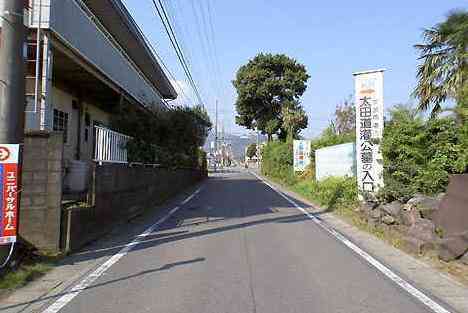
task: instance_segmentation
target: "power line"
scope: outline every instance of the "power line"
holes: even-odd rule
[[[188,96],[185,93],[182,86],[180,85],[178,81],[165,63],[162,58],[158,53],[155,47],[154,46],[149,40],[146,35],[142,32],[141,28],[136,24],[137,29],[149,47],[152,52],[158,60],[158,62],[162,65],[164,69],[170,77],[179,88],[183,96],[188,100],[190,100]],[[161,99],[166,103],[164,104],[168,105],[167,101],[165,99]]]
[[[166,11],[161,1],[162,0],[158,0],[158,2],[161,7],[161,9],[157,6],[156,0],[152,0],[155,8],[161,20],[172,45],[176,53],[178,59],[189,81],[200,104],[204,107],[204,103],[201,96],[199,91],[190,71],[183,53],[181,49],[169,19]]]
[[[209,77],[211,81],[211,88],[214,94],[217,92],[215,87],[214,81],[216,74],[213,69],[213,67],[209,65],[212,64],[212,58],[209,52],[209,45],[208,40],[206,34],[202,29],[200,20],[198,15],[198,11],[195,5],[194,0],[191,0],[191,6],[193,11],[195,22],[196,29],[200,44],[201,44],[202,58],[204,59],[204,63],[206,67],[207,72],[209,72]],[[199,12],[202,14],[204,12]]]
[[[188,48],[186,44],[185,34],[181,31],[181,27],[176,18],[175,12],[177,12],[180,10],[176,6],[178,1],[168,0],[163,0],[170,19],[173,24],[174,30],[176,35],[178,39],[186,60],[188,66],[192,71],[193,77],[197,77],[196,73],[192,64],[192,59],[191,52]],[[185,105],[189,105],[191,103],[196,103],[197,99],[188,101]],[[187,86],[191,86],[188,78],[185,78],[184,81],[187,85]],[[203,85],[198,85],[203,91]],[[192,98],[195,94],[191,91]]]
[[[190,99],[184,91],[184,89],[166,64],[161,56],[155,47],[146,35],[138,24],[138,23],[134,22],[133,24],[135,27],[137,31],[141,36],[157,60],[160,65],[162,65],[163,68],[165,72],[174,82],[174,84],[178,86],[180,90],[183,97],[188,101],[190,101]],[[171,105],[165,99],[161,97],[161,99],[164,103],[167,106]]]

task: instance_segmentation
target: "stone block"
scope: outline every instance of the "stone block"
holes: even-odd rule
[[[443,198],[439,205],[439,209],[432,214],[431,219],[433,220],[437,227],[441,228],[446,236],[454,235],[468,231],[468,187],[468,174],[462,174],[460,175],[451,175],[449,184],[446,195]]]
[[[38,171],[33,173],[33,179],[35,183],[44,182],[46,182],[48,177],[47,172]]]
[[[412,226],[416,223],[416,221],[420,219],[420,215],[418,210],[417,209],[409,208],[409,210],[407,209],[402,210],[400,213],[399,219],[401,224],[407,226],[411,227]]]
[[[439,257],[445,261],[451,261],[456,259],[464,255],[468,250],[468,232],[466,233],[448,237],[441,240],[440,245]]]
[[[35,160],[31,162],[24,162],[23,165],[23,170],[26,171],[32,172],[43,171],[47,171],[48,167],[47,160],[43,159],[39,159],[41,160]]]
[[[434,197],[430,197],[425,195],[419,194],[417,194],[406,203],[419,210],[423,218],[430,218],[435,211],[438,210],[440,201],[438,198]]]
[[[24,236],[36,232],[42,232],[44,223],[44,209],[40,209],[38,210],[22,210],[20,216],[19,214],[20,220],[20,225],[19,229],[20,235]],[[30,241],[32,240],[27,240]]]
[[[392,225],[396,223],[396,222],[395,218],[390,215],[386,215],[382,218],[382,222],[387,225]]]
[[[51,160],[62,161],[63,157],[63,151],[60,149],[49,149],[48,154],[47,156],[49,160]]]
[[[381,212],[380,208],[376,208],[370,212],[369,215],[372,219],[380,219],[382,216],[382,210]]]
[[[30,194],[45,194],[47,191],[46,184],[34,184],[29,187]]]
[[[436,249],[436,244],[433,242],[427,242],[423,240],[410,236],[404,236],[402,239],[402,244],[403,248],[412,253],[417,254],[419,255],[424,254],[432,250]]]
[[[28,207],[32,205],[32,201],[31,197],[26,195],[22,194],[21,199],[21,207],[22,209],[26,207]]]
[[[31,197],[32,199],[32,205],[37,206],[45,206],[46,204],[46,200],[47,196],[45,195],[41,195],[43,196],[35,196]]]
[[[382,205],[381,207],[382,211],[383,211],[388,214],[395,218],[398,218],[401,210],[402,210],[403,206],[403,204],[398,201],[393,201],[393,202],[386,204]]]
[[[59,172],[49,172],[48,179],[48,183],[51,184],[61,184],[62,182],[62,175],[61,171]]]
[[[22,183],[23,185],[27,183],[29,183],[33,181],[33,172],[27,171],[23,171],[22,174]]]
[[[62,171],[62,163],[61,161],[53,160],[49,160],[48,163],[48,171]]]
[[[460,258],[460,262],[466,265],[468,265],[468,251]]]
[[[415,238],[422,240],[426,242],[435,242],[437,239],[435,232],[435,225],[430,221],[431,220],[419,218],[408,230],[408,235]]]

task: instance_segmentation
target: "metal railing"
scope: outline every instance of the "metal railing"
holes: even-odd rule
[[[94,126],[94,138],[95,142],[94,153],[94,161],[101,163],[105,162],[110,163],[128,163],[127,152],[127,144],[132,138],[132,137],[110,130],[110,129],[98,126]]]

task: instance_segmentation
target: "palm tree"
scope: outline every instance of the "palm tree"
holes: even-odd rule
[[[468,55],[467,51],[468,33],[468,12],[464,11],[454,11],[450,13],[445,21],[432,28],[423,31],[424,44],[415,45],[415,48],[419,50],[420,55],[419,59],[424,61],[418,66],[417,75],[418,83],[413,93],[420,100],[418,110],[425,111],[432,107],[431,112],[432,118],[442,111],[442,103],[449,99],[455,100],[457,104],[453,111],[460,117],[465,118],[468,110],[467,96],[466,88],[468,72],[466,63]]]

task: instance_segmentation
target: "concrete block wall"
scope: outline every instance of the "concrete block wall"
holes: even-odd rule
[[[61,212],[63,160],[63,135],[59,132],[46,132],[37,131],[25,133],[23,157],[21,203],[19,218],[19,234],[23,239],[42,251],[57,252],[60,250],[60,234]]]
[[[143,211],[163,202],[167,199],[206,177],[206,173],[202,171],[193,169],[179,169],[132,167],[123,164],[106,164],[101,166],[95,165],[93,177],[94,177],[93,190],[94,205],[86,208],[79,207],[67,209],[64,213],[63,221],[67,224],[64,231],[66,238],[64,245],[67,250],[77,250],[86,243],[98,238],[108,231],[119,222],[125,222]]]

